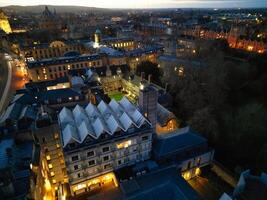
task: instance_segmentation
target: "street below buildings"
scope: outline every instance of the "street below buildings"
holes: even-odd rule
[[[0,100],[0,111],[3,111],[8,105],[16,91],[17,90],[23,88],[25,83],[26,83],[24,75],[24,69],[15,65],[15,62],[11,59],[6,58],[6,56],[2,56],[2,58],[0,61],[0,95],[1,93]]]
[[[204,174],[203,174],[188,181],[188,182],[195,191],[199,194],[202,199],[207,200],[212,200],[219,199],[222,195],[225,192],[229,194],[231,194],[232,193],[234,188],[229,185],[229,184],[225,182],[219,177],[214,173],[210,172],[212,173]]]
[[[0,111],[1,111],[6,107],[7,103],[7,99],[11,83],[12,75],[12,65],[11,61],[8,60],[3,56],[0,63],[0,91],[1,95],[0,104]]]

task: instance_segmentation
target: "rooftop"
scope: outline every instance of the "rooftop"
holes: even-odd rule
[[[114,99],[108,104],[102,101],[96,106],[90,103],[84,108],[78,105],[72,110],[64,107],[59,114],[59,122],[61,127],[62,133],[63,144],[64,148],[67,144],[74,142],[82,143],[89,135],[94,139],[98,139],[102,133],[106,133],[112,135],[116,132],[121,130],[121,131],[125,132],[132,127],[140,128],[144,124],[149,122],[129,100],[125,97],[117,103]]]
[[[138,177],[136,179],[121,183],[121,188],[124,194],[124,198],[122,199],[129,200],[151,200],[157,199],[180,200],[198,200],[200,199],[196,192],[192,189],[188,183],[180,176],[179,176],[178,172],[175,167],[168,167],[170,168],[160,169],[151,173]]]
[[[206,139],[202,137],[195,133],[187,127],[182,129],[181,129],[171,134],[169,134],[165,136],[158,137],[155,141],[154,147],[153,150],[156,156],[160,157],[163,156],[167,156],[174,153],[178,153],[189,149],[196,146],[205,144],[206,146],[207,141]]]

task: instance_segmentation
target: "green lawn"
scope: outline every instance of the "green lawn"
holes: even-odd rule
[[[120,101],[123,97],[125,95],[120,92],[119,91],[115,92],[112,92],[107,95],[112,99],[115,99],[116,101]]]

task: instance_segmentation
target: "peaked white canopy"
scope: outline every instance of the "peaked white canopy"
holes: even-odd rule
[[[91,103],[88,104],[85,109],[77,104],[72,111],[64,107],[59,114],[59,120],[62,130],[63,145],[64,147],[68,144],[74,142],[82,143],[88,136],[90,136],[95,139],[98,139],[103,133],[107,133],[113,135],[117,131],[121,131],[126,132],[129,128],[133,126],[139,128],[145,123],[150,123],[128,99],[125,96],[121,101],[117,102],[113,100],[108,104],[102,101],[96,106]]]

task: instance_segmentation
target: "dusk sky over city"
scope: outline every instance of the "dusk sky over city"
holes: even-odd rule
[[[88,1],[84,0],[76,0],[75,3],[76,6],[88,6],[92,7],[115,8],[171,8],[188,7],[213,8],[215,7],[220,8],[225,7],[229,8],[242,7],[267,7],[267,1],[259,0],[222,0],[224,1],[216,0],[126,0],[128,1],[122,0],[112,0],[114,1],[106,0],[93,1],[91,0]],[[23,0],[12,0],[8,1],[4,0],[0,0],[0,6],[15,5],[40,5],[44,4],[51,5],[73,5],[74,3],[72,0],[59,1],[51,0],[44,1],[38,0],[31,0],[27,1]]]

